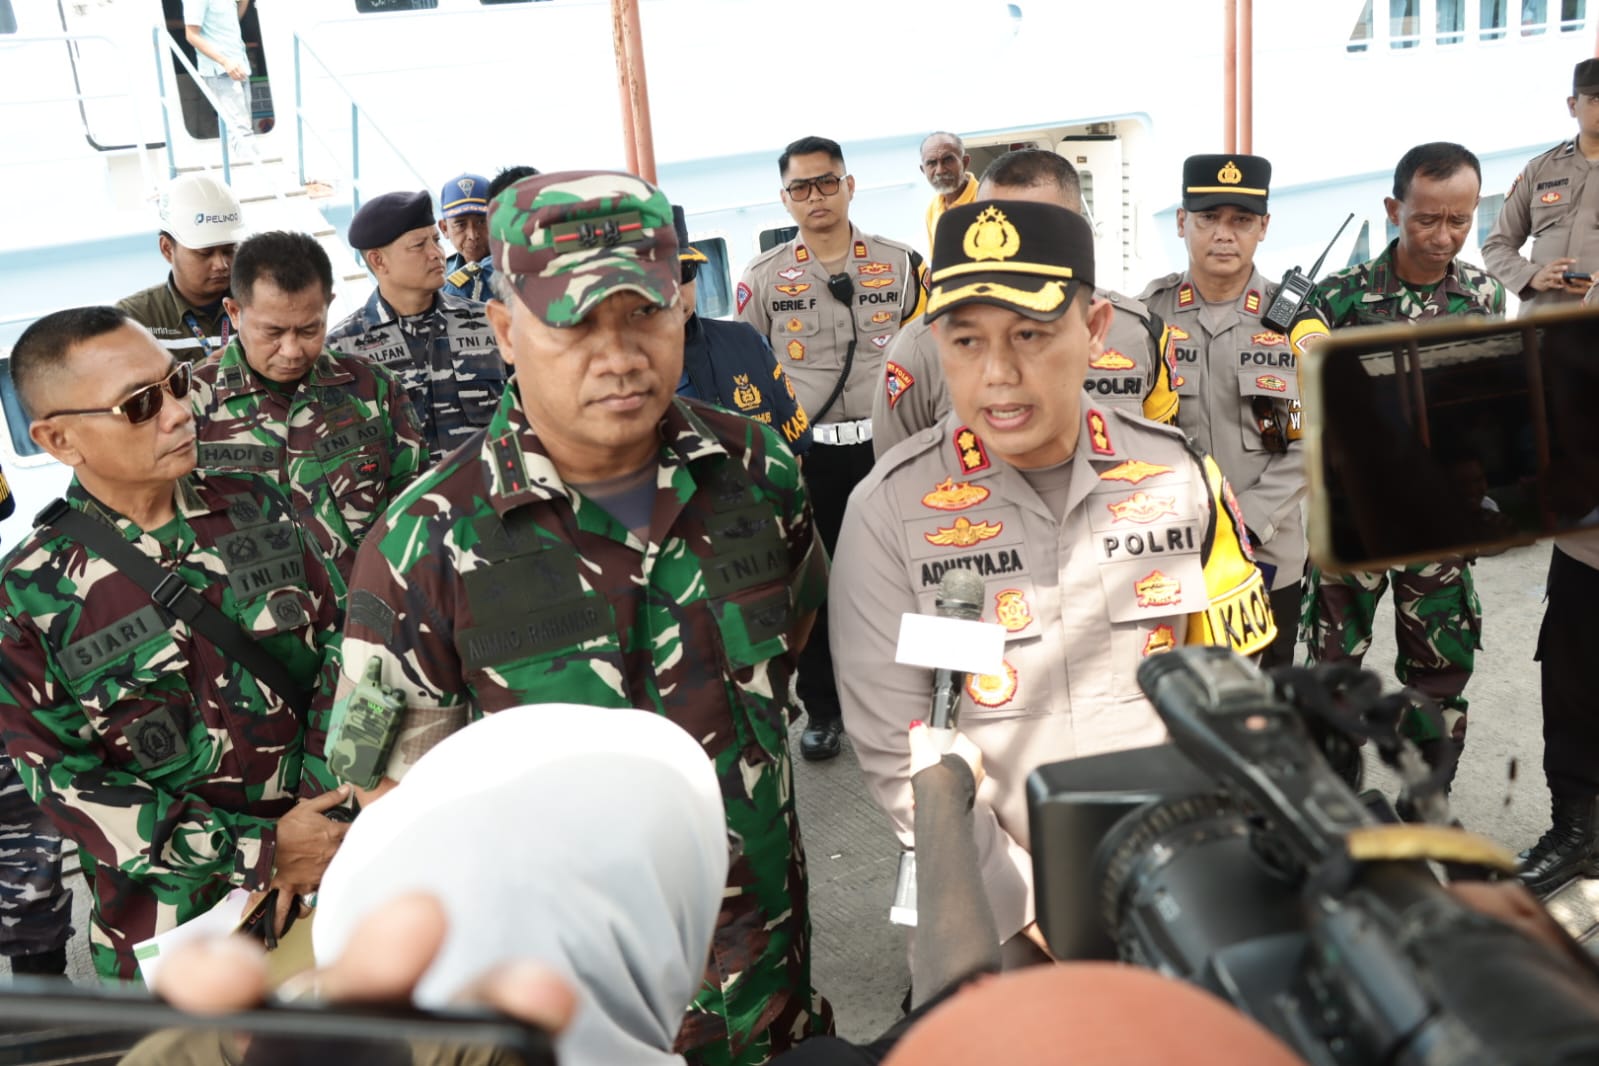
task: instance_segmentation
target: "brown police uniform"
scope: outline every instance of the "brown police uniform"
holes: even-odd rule
[[[894,663],[899,620],[904,613],[933,613],[938,585],[950,567],[967,567],[985,579],[984,619],[1007,629],[1003,675],[969,679],[959,710],[960,727],[983,752],[987,780],[979,792],[977,830],[984,882],[1003,939],[1034,920],[1025,779],[1043,763],[1161,742],[1164,728],[1137,685],[1136,671],[1144,657],[1189,642],[1229,643],[1245,654],[1264,648],[1275,634],[1263,582],[1246,557],[1241,518],[1218,500],[1231,496],[1217,472],[1211,482],[1181,433],[1107,408],[1087,407],[1070,469],[1064,520],[1059,520],[1021,473],[989,453],[977,435],[950,417],[913,437],[878,464],[852,495],[829,586],[832,650],[848,733],[871,787],[905,844],[913,841],[907,722],[925,715],[932,681],[927,670]],[[1210,626],[1194,617],[1209,610]]]
[[[883,355],[902,323],[919,314],[922,306],[921,257],[907,245],[852,229],[851,249],[843,270],[854,289],[848,306],[830,293],[828,270],[799,238],[769,250],[750,264],[736,290],[738,316],[768,337],[775,355],[794,384],[801,403],[815,426],[868,423],[844,432],[845,444],[868,440],[874,390],[880,380]],[[855,347],[849,378],[835,403],[823,410],[844,369],[846,353],[853,339]],[[816,443],[825,445],[830,434],[817,432]]]
[[[1538,291],[1530,287],[1531,279],[1546,262],[1565,257],[1576,259],[1572,271],[1599,272],[1599,179],[1593,176],[1599,162],[1588,162],[1572,139],[1530,160],[1513,182],[1490,235],[1481,247],[1486,268],[1523,301],[1523,311],[1579,302],[1581,297],[1558,290]],[[1520,253],[1529,237],[1533,240],[1530,260]]]
[[[806,477],[811,487],[817,531],[829,553],[834,550],[848,495],[875,461],[871,446],[873,397],[881,385],[885,351],[903,323],[920,314],[924,298],[921,256],[905,244],[864,233],[852,225],[850,248],[838,277],[847,281],[830,282],[829,270],[799,237],[769,250],[750,264],[736,289],[737,314],[769,339],[774,354],[789,378],[812,424],[813,446],[806,456]],[[802,755],[827,758],[837,753],[838,707],[824,611],[800,659],[798,694],[806,707],[811,728],[802,739]]]
[[[1177,413],[1177,396],[1171,385],[1173,375],[1162,322],[1142,302],[1111,291],[1095,289],[1095,296],[1111,301],[1115,312],[1102,353],[1091,362],[1084,384],[1086,402],[1119,408],[1124,412],[1162,422],[1173,422]],[[907,324],[888,348],[882,387],[875,396],[872,415],[874,452],[879,459],[894,445],[932,426],[950,410],[950,400],[937,348],[929,322],[920,317]]]
[[[1298,356],[1306,339],[1328,333],[1318,313],[1306,306],[1288,336],[1271,329],[1259,320],[1278,289],[1257,268],[1240,298],[1223,304],[1207,304],[1186,273],[1170,274],[1152,283],[1141,296],[1165,321],[1175,363],[1180,404],[1178,424],[1204,450],[1214,456],[1236,489],[1249,530],[1259,538],[1258,558],[1274,570],[1273,589],[1295,586],[1302,575],[1308,549],[1300,507],[1306,484],[1300,438]]]
[[[943,575],[959,566],[983,578],[983,619],[1004,627],[1005,641],[1001,672],[967,679],[959,711],[960,726],[983,752],[987,779],[978,794],[975,828],[984,883],[1002,938],[1010,939],[1034,918],[1024,779],[1041,763],[1157,743],[1164,729],[1136,683],[1142,659],[1188,642],[1226,643],[1247,655],[1268,646],[1276,635],[1264,583],[1252,561],[1239,507],[1214,461],[1200,456],[1179,430],[1086,402],[1081,408],[1068,460],[1046,469],[1020,470],[989,450],[977,431],[949,416],[893,449],[852,493],[829,587],[832,650],[848,728],[864,773],[904,843],[913,843],[907,723],[925,713],[933,681],[928,670],[896,663],[898,620],[906,613],[932,613]],[[990,304],[1046,322],[1070,313],[1079,287],[1092,288],[1093,236],[1083,218],[1055,205],[998,201],[952,208],[939,225],[928,313],[973,303]]]

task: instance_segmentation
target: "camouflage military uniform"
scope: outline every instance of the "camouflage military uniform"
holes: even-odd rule
[[[312,532],[325,555],[347,580],[360,540],[389,503],[427,463],[427,447],[407,395],[382,366],[324,350],[292,393],[284,394],[251,370],[237,340],[217,359],[196,369],[191,394],[197,417],[200,468],[224,472],[249,471],[267,476],[289,491],[300,522]]]
[[[441,293],[430,310],[415,316],[397,317],[376,289],[363,307],[336,325],[327,335],[326,346],[336,352],[364,357],[389,369],[407,391],[423,430],[434,463],[489,423],[504,387],[505,369],[482,305]]]
[[[1394,670],[1398,680],[1441,702],[1445,710],[1445,727],[1456,740],[1465,738],[1467,702],[1462,693],[1472,673],[1475,649],[1480,646],[1480,607],[1467,561],[1454,559],[1381,571],[1328,575],[1312,567],[1300,627],[1311,661],[1361,660],[1370,646],[1374,612],[1386,586],[1393,583],[1398,651]],[[1455,259],[1441,284],[1424,291],[1405,285],[1394,267],[1395,241],[1374,260],[1330,275],[1319,282],[1316,296],[1333,328],[1430,319],[1448,314],[1502,315],[1506,298],[1505,287],[1478,268]],[[1440,740],[1419,715],[1406,717],[1405,732],[1416,741]]]
[[[329,782],[321,756],[335,679],[343,585],[312,542],[301,539],[290,503],[272,483],[253,477],[191,474],[177,481],[177,518],[161,531],[145,531],[110,513],[73,481],[67,497],[72,507],[107,522],[261,642],[300,684],[315,689],[309,724],[253,676],[155,605],[145,591],[82,545],[41,526],[8,557],[0,574],[0,737],[29,794],[67,837],[75,839],[93,901],[91,952],[100,975],[132,979],[138,974],[133,944],[204,912],[234,887],[262,889],[272,878],[276,821],[301,794],[319,793]]]
[[[29,796],[10,758],[0,757],[0,954],[10,957],[42,954],[63,947],[72,936],[72,892],[61,883],[62,840],[59,832]]]
[[[357,559],[346,631],[347,662],[337,716],[372,654],[384,661],[384,682],[402,689],[408,709],[387,773],[398,779],[423,752],[469,719],[527,702],[567,702],[643,709],[666,715],[702,741],[722,780],[729,826],[743,838],[743,855],[732,866],[706,979],[679,1035],[679,1048],[701,1063],[759,1063],[805,1035],[831,1027],[830,1010],[810,989],[806,877],[787,742],[791,628],[825,598],[826,569],[796,461],[774,430],[693,401],[675,400],[663,419],[654,526],[644,544],[601,507],[565,487],[522,411],[514,379],[487,433],[418,480],[377,525]]]
[[[1116,310],[1101,353],[1091,361],[1084,383],[1087,402],[1115,407],[1157,422],[1170,423],[1177,419],[1178,398],[1173,383],[1173,360],[1162,321],[1141,302],[1107,290],[1096,290],[1096,296],[1110,301]],[[925,318],[916,318],[902,329],[887,349],[883,385],[874,398],[872,445],[878,459],[901,441],[935,425],[950,410],[950,400],[936,341]]]

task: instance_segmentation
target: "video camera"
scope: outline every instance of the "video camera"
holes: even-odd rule
[[[1171,744],[1048,764],[1029,777],[1028,795],[1039,924],[1058,959],[1120,958],[1203,986],[1263,1024],[1314,1066],[1591,1062],[1599,1047],[1599,990],[1591,963],[1575,950],[1566,958],[1462,904],[1443,887],[1430,862],[1510,870],[1515,860],[1495,844],[1444,825],[1384,823],[1327,759],[1344,761],[1377,706],[1375,683],[1337,684],[1335,672],[1285,671],[1270,678],[1227,649],[1191,646],[1145,660],[1137,678],[1170,732]]]

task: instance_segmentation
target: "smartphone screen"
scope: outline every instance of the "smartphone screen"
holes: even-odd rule
[[[235,1014],[208,1016],[185,1014],[138,990],[76,988],[60,980],[18,980],[9,988],[0,989],[0,1066],[63,1063],[115,1066],[162,1066],[174,1063],[225,1066],[286,1066],[290,1064],[327,1063],[343,1066],[555,1066],[548,1036],[493,1013],[442,1013],[364,1008],[276,1006]]]

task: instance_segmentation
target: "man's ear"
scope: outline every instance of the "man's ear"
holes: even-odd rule
[[[1097,351],[1102,348],[1114,317],[1114,305],[1108,300],[1090,294],[1091,298],[1086,311],[1087,325],[1092,343]]]
[[[242,309],[241,305],[231,296],[224,296],[222,301],[224,310],[229,319],[237,326]]]
[[[82,456],[73,443],[66,425],[56,419],[50,418],[31,421],[29,427],[29,436],[32,441],[58,461],[69,467],[76,467],[82,464]]]
[[[1176,217],[1177,235],[1180,237],[1185,237],[1185,225],[1187,214],[1184,209],[1179,208],[1176,212]]]
[[[486,306],[486,314],[495,335],[499,353],[506,364],[514,369],[514,354],[510,337],[510,331],[512,312],[506,303],[496,298],[489,301]]]
[[[1392,197],[1385,197],[1383,202],[1385,207],[1386,217],[1388,222],[1397,226],[1399,223],[1398,213],[1402,203],[1398,200]]]
[[[175,241],[170,237],[163,233],[158,236],[158,248],[163,258],[169,265],[173,263],[176,245]]]

